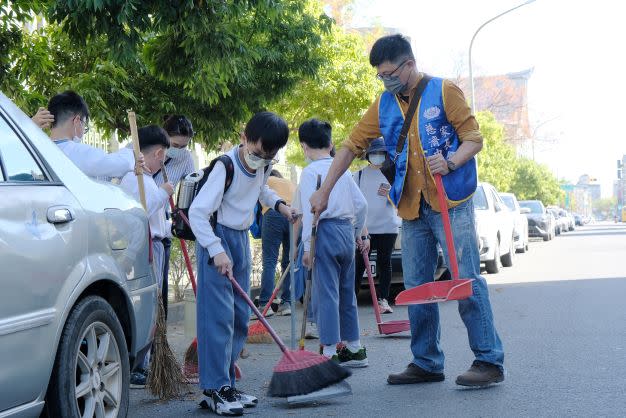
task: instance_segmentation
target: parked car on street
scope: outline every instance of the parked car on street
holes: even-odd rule
[[[514,228],[514,236],[515,248],[517,252],[523,253],[527,251],[529,247],[528,220],[525,214],[531,211],[527,208],[521,208],[515,195],[511,193],[500,193],[500,196],[508,208],[513,212],[515,221]]]
[[[567,225],[568,231],[574,231],[575,229],[575,220],[573,215],[569,212],[563,209],[559,212],[566,218],[567,222]]]
[[[582,216],[578,214],[574,214],[575,226],[583,226],[583,218]]]
[[[553,214],[547,210],[541,201],[537,200],[527,200],[525,201],[519,201],[520,207],[530,209],[530,213],[526,213],[529,224],[529,237],[542,237],[544,241],[549,241],[555,237],[556,221]]]
[[[507,207],[494,187],[488,183],[480,182],[473,197],[479,243],[480,260],[484,263],[488,273],[498,273],[501,266],[508,267],[512,266],[515,254],[514,239],[514,214]]]
[[[157,287],[153,267],[150,261],[148,220],[141,206],[116,186],[92,181],[79,170],[38,127],[4,95],[0,93],[0,249],[0,417],[28,417],[41,415],[52,417],[126,417],[129,403],[129,376],[131,368],[143,360],[153,338],[156,313]]]
[[[551,211],[556,220],[556,234],[557,236],[561,234],[569,231],[569,221],[563,210],[556,206],[548,206],[547,209]]]

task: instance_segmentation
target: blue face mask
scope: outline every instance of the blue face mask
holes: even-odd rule
[[[184,154],[186,150],[184,148],[180,148],[170,147],[169,149],[168,147],[166,154],[169,158],[174,159],[176,159],[181,158]]]

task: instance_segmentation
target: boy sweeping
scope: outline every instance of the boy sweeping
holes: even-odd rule
[[[202,405],[209,408],[219,415],[243,415],[243,407],[253,407],[258,403],[258,399],[235,388],[235,362],[245,343],[250,312],[248,306],[242,298],[234,295],[232,286],[224,275],[233,275],[244,290],[248,292],[251,267],[248,230],[253,220],[253,213],[257,200],[288,218],[292,218],[291,209],[266,184],[277,153],[287,142],[289,131],[285,121],[271,112],[261,112],[253,116],[246,126],[241,138],[242,144],[225,154],[232,163],[232,182],[225,193],[227,168],[220,159],[216,162],[205,184],[198,193],[189,209],[189,220],[197,241],[198,282],[197,295],[199,382],[204,394]],[[213,223],[210,218],[215,212],[216,216]]]
[[[315,265],[313,277],[312,297],[315,307],[314,311],[323,353],[326,357],[333,358],[341,364],[350,367],[364,367],[368,365],[368,361],[365,348],[360,344],[357,305],[354,291],[355,251],[355,240],[361,251],[367,251],[369,246],[367,238],[361,236],[367,213],[367,202],[349,173],[345,173],[339,180],[329,199],[328,208],[320,215],[317,226],[317,238],[315,250]],[[324,180],[332,162],[331,125],[326,122],[312,119],[303,123],[299,128],[299,139],[306,158],[310,163],[302,172],[299,188],[303,217],[303,227],[302,238],[304,245],[303,263],[310,268],[313,261],[310,254],[312,225],[314,221],[308,198],[315,192],[318,175]],[[341,342],[347,343],[337,352],[336,345]]]
[[[163,183],[159,188],[151,175],[159,170],[165,158],[167,150],[170,146],[169,138],[165,130],[155,124],[138,129],[138,133],[140,148],[145,160],[145,167],[143,176],[146,201],[146,209],[148,217],[152,241],[152,247],[155,269],[158,274],[160,288],[164,280],[162,275],[163,271],[164,249],[162,239],[167,235],[167,226],[165,214],[165,208],[169,198],[173,193],[174,189],[172,183]],[[140,201],[137,177],[133,171],[125,175],[120,183],[120,187],[126,192]],[[131,374],[131,386],[135,388],[145,387],[147,377],[146,372],[149,361],[149,352],[141,368]]]

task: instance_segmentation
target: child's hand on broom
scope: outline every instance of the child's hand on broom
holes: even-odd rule
[[[214,264],[220,274],[227,276],[232,275],[232,262],[224,251],[214,256]]]

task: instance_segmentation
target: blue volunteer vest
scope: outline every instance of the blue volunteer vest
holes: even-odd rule
[[[461,144],[454,128],[447,119],[443,101],[443,78],[432,78],[426,87],[423,93],[416,111],[418,122],[419,135],[423,153],[427,157],[441,152],[446,160],[453,155]],[[404,120],[404,116],[397,98],[394,94],[385,91],[381,96],[379,104],[379,127],[385,142],[390,158],[394,159],[398,139]],[[477,186],[477,174],[475,158],[473,158],[454,171],[442,177],[444,186],[448,199],[452,204],[461,202],[471,197]],[[401,197],[406,177],[407,167],[407,156],[409,141],[407,137],[403,150],[396,160],[396,177],[389,193],[390,200],[397,206]]]

